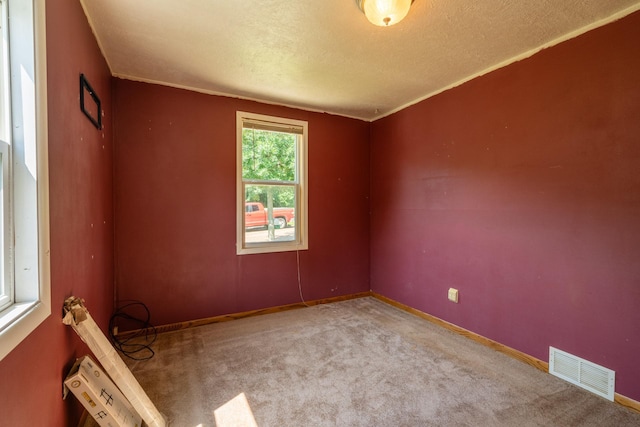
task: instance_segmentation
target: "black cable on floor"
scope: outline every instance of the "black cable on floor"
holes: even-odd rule
[[[150,322],[150,312],[147,306],[143,302],[131,300],[129,301],[121,301],[125,304],[117,308],[111,317],[109,323],[109,336],[114,347],[123,354],[131,359],[140,361],[151,359],[155,354],[151,346],[155,341],[157,337],[157,332],[154,326]],[[136,332],[132,334],[127,334],[125,339],[114,334],[114,329],[117,325],[118,319],[123,319],[129,324],[134,324],[138,326]],[[130,314],[132,309],[141,307],[147,315],[142,319]]]

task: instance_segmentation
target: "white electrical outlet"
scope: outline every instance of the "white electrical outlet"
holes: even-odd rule
[[[453,288],[450,288],[448,292],[448,299],[451,301],[455,303],[458,303],[458,290]]]

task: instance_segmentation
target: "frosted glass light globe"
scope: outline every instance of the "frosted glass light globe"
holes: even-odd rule
[[[388,26],[393,25],[399,22],[407,15],[413,0],[361,0],[360,4],[368,20],[375,25],[380,26]]]

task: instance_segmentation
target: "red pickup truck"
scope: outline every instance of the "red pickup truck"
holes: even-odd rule
[[[256,227],[264,227],[268,225],[268,213],[261,202],[247,202],[245,205],[245,228]],[[281,207],[277,208],[273,208],[273,223],[275,228],[286,228],[290,222],[294,219],[294,208]]]

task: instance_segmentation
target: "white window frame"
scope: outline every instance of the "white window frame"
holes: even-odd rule
[[[0,106],[3,116],[0,120],[0,140],[8,149],[2,160],[4,208],[1,220],[4,236],[2,260],[5,280],[9,279],[11,304],[0,312],[0,361],[16,347],[51,314],[51,295],[50,276],[48,150],[47,139],[46,23],[45,0],[0,0],[2,9],[7,12],[9,27],[2,40],[3,46],[1,52],[5,58],[0,75],[3,81],[0,85]],[[7,25],[6,19],[3,23],[3,32]],[[5,162],[5,155],[9,158],[10,162]]]
[[[237,230],[236,249],[237,255],[306,250],[308,249],[308,198],[307,194],[308,160],[308,122],[304,121],[239,111],[238,110],[236,116],[237,178],[236,182],[237,192],[237,205],[236,209],[237,217],[236,224]],[[282,127],[283,131],[289,126],[302,127],[302,135],[297,139],[296,174],[295,186],[297,190],[295,219],[296,235],[294,241],[279,242],[269,242],[251,243],[245,242],[245,182],[242,175],[242,135],[244,122],[250,120],[268,123],[276,127]]]
[[[10,100],[9,95],[8,28],[8,21],[7,4],[5,0],[0,0],[0,193],[0,279],[0,312],[13,303],[13,295],[11,271],[4,253],[10,254],[11,217],[10,212],[10,192],[7,187],[10,181],[9,174],[11,163],[9,154],[10,150]]]

